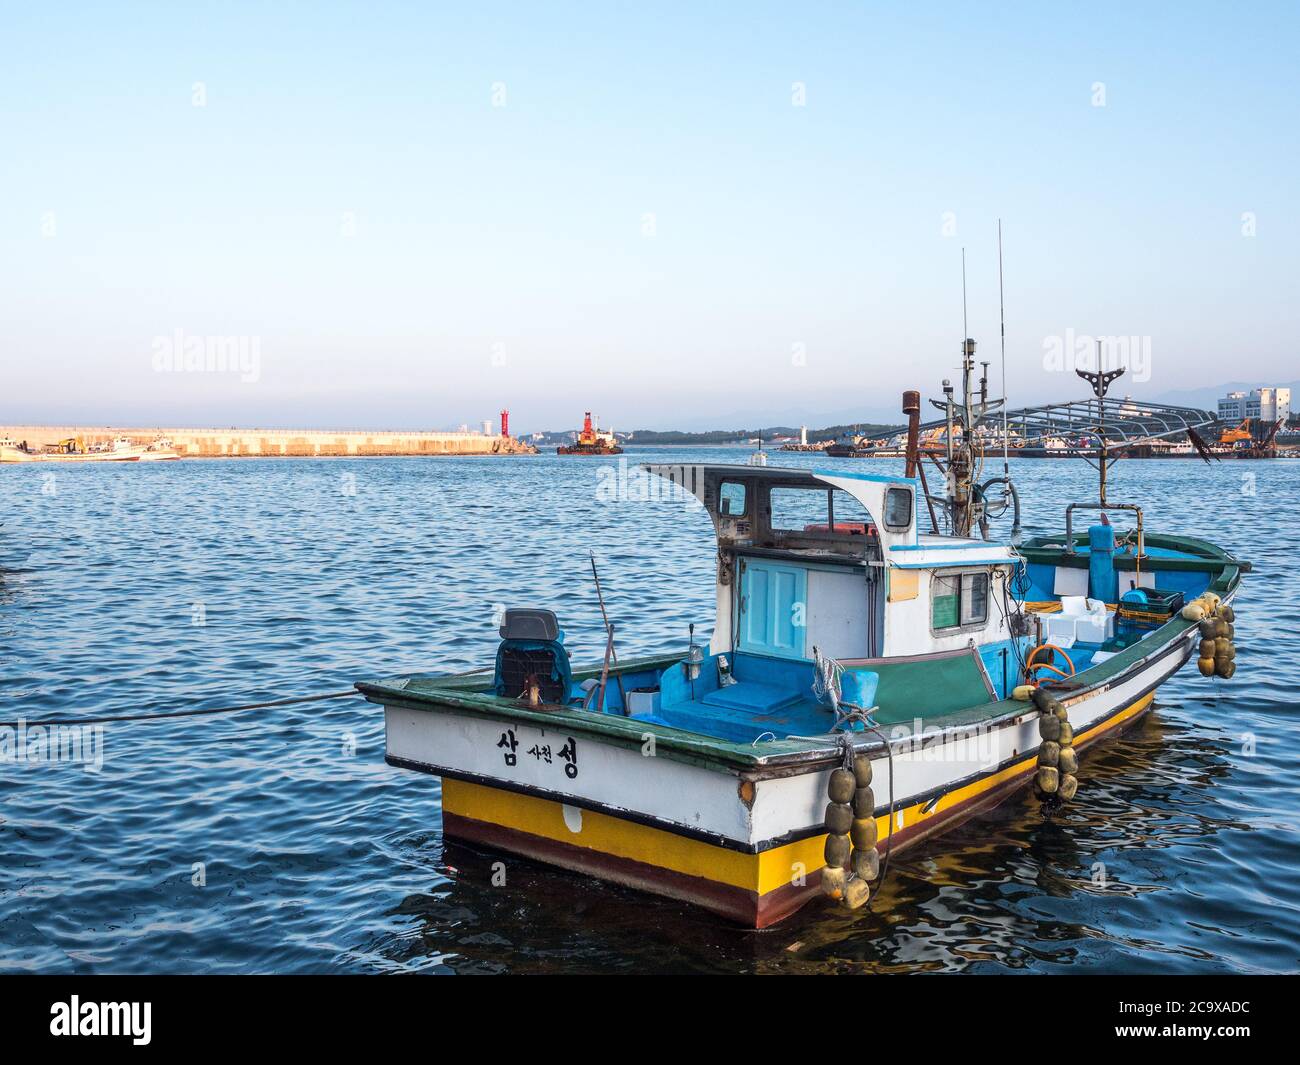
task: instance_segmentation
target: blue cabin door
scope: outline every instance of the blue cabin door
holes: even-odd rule
[[[739,566],[740,576],[740,597],[738,607],[738,651],[771,656],[802,659],[805,654],[807,572],[800,567],[750,559],[741,559]]]

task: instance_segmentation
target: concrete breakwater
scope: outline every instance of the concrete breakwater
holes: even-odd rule
[[[492,455],[531,454],[536,449],[512,437],[472,432],[407,430],[389,431],[346,430],[133,428],[101,426],[0,426],[0,435],[38,451],[70,439],[77,441],[78,449],[122,439],[145,446],[161,439],[169,440],[174,451],[185,457],[272,457]]]

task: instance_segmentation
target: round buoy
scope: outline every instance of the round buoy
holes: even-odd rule
[[[857,909],[866,904],[870,897],[870,889],[866,880],[859,878],[855,878],[848,881],[843,891],[843,899],[845,906],[849,909]]]
[[[1059,722],[1060,729],[1057,741],[1063,748],[1072,745],[1074,733],[1072,726],[1069,722]]]
[[[1057,765],[1058,770],[1064,774],[1073,774],[1077,773],[1078,765],[1078,757],[1077,753],[1073,747],[1061,748]]]
[[[860,818],[873,817],[875,809],[875,799],[873,789],[869,787],[859,787],[855,793],[852,805],[853,816]]]
[[[1211,656],[1203,656],[1198,659],[1198,667],[1201,675],[1208,677],[1214,675],[1216,667],[1215,659]]]
[[[871,760],[865,754],[854,757],[852,771],[857,788],[865,788],[871,785],[873,777],[873,772]]]
[[[835,866],[828,866],[822,870],[821,881],[821,886],[823,893],[832,898],[837,900],[843,897],[845,887],[848,882],[848,875],[845,869]]]
[[[1185,620],[1196,621],[1202,621],[1206,616],[1206,611],[1204,605],[1195,601],[1183,607],[1181,615]]]
[[[878,838],[876,821],[873,816],[868,818],[854,818],[850,830],[850,838],[854,848],[866,850],[874,847]]]
[[[1013,689],[1012,696],[1013,700],[1023,702],[1031,701],[1032,693],[1036,690],[1035,686],[1026,684],[1017,686]]]
[[[843,868],[847,863],[850,857],[851,849],[850,837],[845,834],[830,834],[827,838],[824,850],[825,864],[830,867]]]
[[[1235,621],[1235,613],[1232,607],[1226,605],[1222,607],[1222,619],[1230,624]]]
[[[1077,777],[1070,773],[1066,773],[1061,776],[1058,791],[1058,796],[1064,801],[1069,801],[1077,794],[1078,785]]]
[[[849,803],[852,798],[857,786],[855,776],[851,771],[842,768],[834,770],[830,776],[828,787],[828,797],[832,802],[841,803]]]
[[[878,850],[874,847],[866,849],[855,849],[852,854],[851,861],[851,870],[854,875],[865,880],[874,880],[878,877],[880,869],[880,858]]]
[[[1032,700],[1039,710],[1046,713],[1053,711],[1057,701],[1049,690],[1040,687],[1035,689],[1032,695]]]
[[[1039,717],[1039,727],[1040,737],[1046,741],[1059,742],[1062,724],[1059,718],[1049,715]]]
[[[1036,782],[1040,790],[1049,795],[1056,793],[1059,786],[1059,774],[1055,767],[1039,767],[1036,776]]]
[[[1213,658],[1216,648],[1216,640],[1212,638],[1200,640],[1199,651],[1199,657],[1204,658]]]
[[[829,833],[842,835],[848,833],[853,820],[853,809],[846,803],[828,803],[825,812],[825,827]]]
[[[1062,749],[1058,743],[1050,741],[1045,741],[1040,747],[1038,758],[1038,764],[1041,766],[1049,766],[1053,767],[1057,766]]]
[[[1199,623],[1198,628],[1202,639],[1213,639],[1215,635],[1216,620],[1210,619],[1205,619]]]
[[[1230,678],[1235,670],[1235,664],[1231,659],[1226,656],[1218,656],[1214,659],[1215,665],[1215,673],[1220,677],[1224,679]]]

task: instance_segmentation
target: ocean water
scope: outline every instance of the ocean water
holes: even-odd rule
[[[774,930],[742,931],[688,907],[512,858],[506,887],[491,886],[488,856],[442,840],[438,780],[384,765],[382,710],[357,697],[219,716],[111,724],[73,760],[0,764],[0,971],[119,972],[1272,972],[1300,970],[1300,725],[1293,707],[1300,643],[1293,620],[1300,591],[1293,540],[1300,462],[1217,463],[1122,462],[1113,473],[1112,497],[1143,502],[1150,528],[1204,535],[1254,563],[1237,603],[1238,674],[1230,681],[1202,679],[1192,666],[1165,685],[1144,722],[1084,755],[1077,801],[1049,819],[1026,794],[892,861],[887,883],[868,909],[851,915],[818,900]],[[623,654],[686,646],[688,622],[706,637],[712,626],[712,534],[705,514],[671,499],[644,499],[636,461],[743,461],[743,449],[633,449],[623,459],[519,458],[186,461],[151,465],[0,466],[0,721],[139,714],[268,700],[347,689],[353,681],[404,672],[465,670],[491,663],[499,605],[551,605],[559,614],[576,662],[598,660],[604,641],[586,552],[594,549]],[[1014,462],[1029,533],[1059,530],[1066,501],[1091,497],[1094,473],[1080,462]],[[837,459],[772,453],[784,465],[837,465]]]

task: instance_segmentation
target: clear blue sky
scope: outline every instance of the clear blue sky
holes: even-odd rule
[[[1044,338],[1067,333],[1150,337],[1151,379],[1129,389],[1140,396],[1234,380],[1283,381],[1298,377],[1300,15],[1296,4],[1012,4],[993,10],[959,4],[492,4],[4,4],[0,9],[1,422],[410,426],[477,422],[508,405],[519,429],[571,427],[589,407],[615,427],[706,427],[748,420],[816,422],[895,408],[903,387],[934,388],[952,369],[961,334],[960,247],[968,252],[971,332],[997,360],[996,218],[1004,218],[1012,401],[1076,394],[1077,380],[1043,371]],[[157,336],[257,337],[259,375],[155,372]]]

